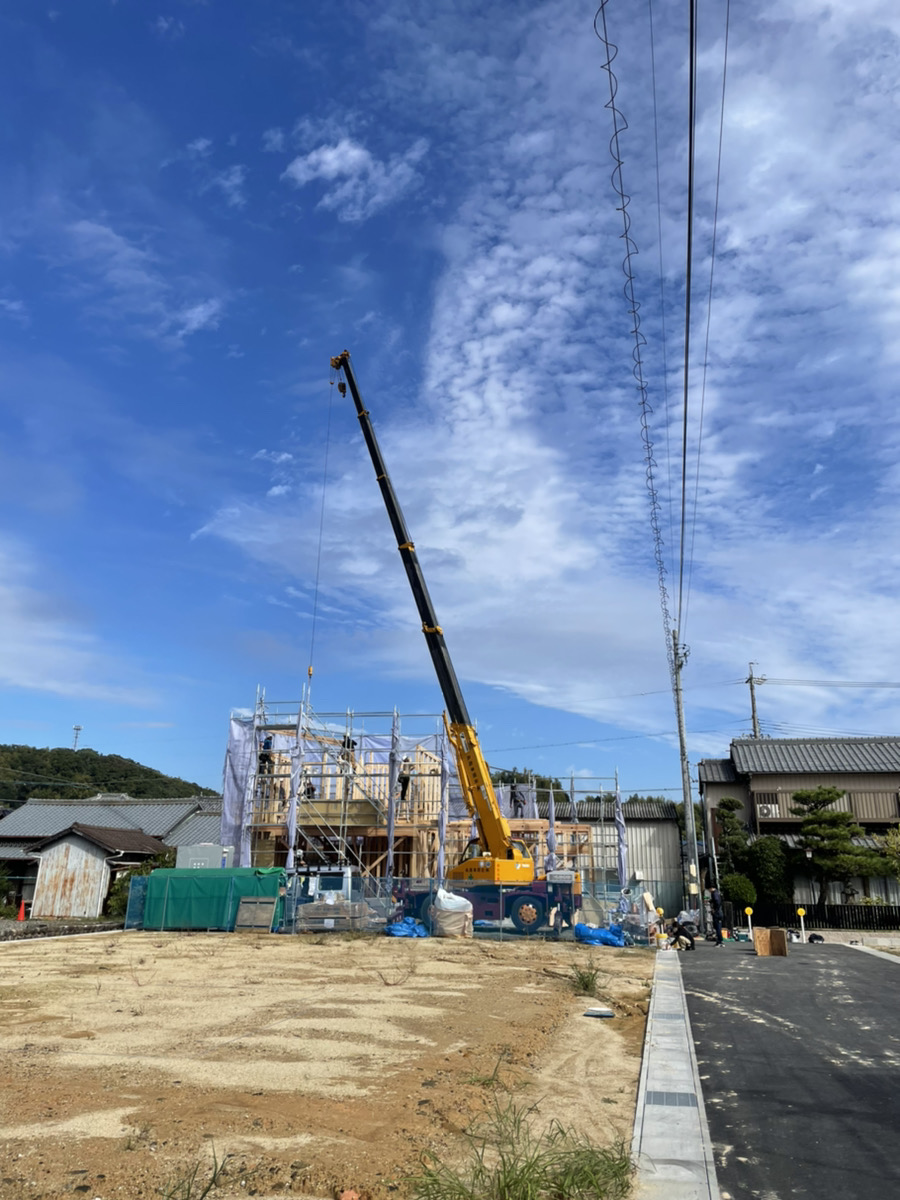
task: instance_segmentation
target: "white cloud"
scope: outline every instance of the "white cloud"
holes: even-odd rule
[[[247,199],[244,187],[247,175],[247,167],[238,164],[230,167],[214,175],[204,189],[216,188],[221,192],[230,207],[244,207]]]
[[[68,226],[69,249],[68,262],[79,266],[81,273],[71,284],[73,292],[90,296],[92,310],[108,319],[129,319],[140,333],[175,344],[203,328],[217,328],[225,303],[221,298],[184,300],[178,294],[194,289],[190,283],[170,280],[160,255],[146,244],[141,244],[99,221],[81,218]]]
[[[335,212],[341,221],[361,222],[398,200],[419,183],[420,175],[416,168],[427,152],[428,142],[419,138],[405,153],[392,156],[385,162],[376,159],[368,149],[349,137],[343,137],[333,145],[321,145],[307,154],[296,157],[284,171],[282,178],[290,180],[298,188],[315,181],[322,181],[327,185],[318,206]]]
[[[440,127],[451,218],[439,231],[444,263],[434,284],[421,391],[415,412],[383,410],[367,388],[364,360],[357,367],[448,638],[463,674],[545,704],[648,730],[670,725],[670,699],[615,701],[620,693],[666,687],[667,677],[621,274],[621,224],[609,184],[608,117],[601,108],[603,48],[586,34],[581,14],[553,2],[507,21],[502,47],[461,19],[453,4],[432,6],[426,38],[404,5],[385,5],[373,19],[399,66],[379,79],[397,115],[417,111],[424,129]],[[684,635],[693,645],[687,678],[734,678],[752,657],[769,673],[795,677],[879,677],[900,648],[890,611],[900,583],[897,555],[900,423],[894,404],[900,301],[894,191],[900,130],[890,98],[900,56],[895,5],[869,0],[864,11],[798,0],[734,9],[711,347]],[[670,413],[661,388],[652,104],[647,88],[645,17],[622,17],[619,98],[631,126],[622,141],[638,259],[667,562],[677,541],[679,273],[684,259],[684,13],[670,8],[659,16],[657,62],[671,65],[660,77],[663,225],[669,299]],[[378,632],[352,650],[385,670],[430,673],[369,465],[362,452],[333,450],[337,482],[329,484],[325,587],[363,598]],[[306,143],[283,176],[297,187],[321,187],[321,204],[346,221],[364,221],[403,180],[359,139],[306,124],[295,133]],[[245,500],[205,525],[263,562],[307,576],[314,562],[317,489],[309,476],[305,513]],[[703,58],[696,251],[695,363],[702,355],[717,132],[721,37],[710,28]],[[897,726],[900,711],[888,693],[858,704],[826,690],[800,698],[771,690],[766,699],[774,719],[792,711],[824,725],[840,711],[860,731]],[[710,707],[727,720],[744,717],[747,698],[733,691]],[[691,520],[699,403],[693,395],[690,426]]]
[[[19,299],[11,299],[0,297],[0,314],[9,318],[20,324],[24,325],[28,323],[28,312],[25,303]]]
[[[172,40],[176,40],[184,36],[186,29],[184,23],[180,19],[170,16],[159,15],[151,26],[160,37]]]
[[[267,497],[280,497],[289,494],[292,490],[289,485],[275,485],[267,490]]]
[[[210,328],[214,329],[218,327],[222,310],[222,301],[215,299],[209,299],[190,306],[178,313],[173,322],[173,332],[177,338],[182,339],[203,329]]]
[[[203,158],[208,157],[211,152],[213,147],[213,143],[211,139],[204,137],[199,137],[187,144],[186,150],[189,157],[196,158]]]
[[[263,150],[266,152],[283,152],[286,142],[284,131],[280,128],[274,127],[263,132]]]
[[[128,672],[120,657],[77,622],[36,582],[47,577],[46,571],[40,570],[23,545],[4,538],[0,543],[0,682],[9,687],[81,700],[105,700],[131,705],[144,705],[154,701],[149,691],[123,678]]]

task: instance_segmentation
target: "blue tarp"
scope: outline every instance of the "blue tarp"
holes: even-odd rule
[[[385,935],[396,937],[428,937],[429,933],[423,924],[412,917],[405,917],[398,921],[385,925]]]
[[[575,940],[580,943],[591,945],[603,945],[619,947],[624,947],[625,943],[621,926],[612,925],[607,929],[599,928],[580,923],[575,925],[574,930]]]

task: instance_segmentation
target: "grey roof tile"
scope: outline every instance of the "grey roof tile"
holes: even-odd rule
[[[698,776],[701,783],[732,783],[737,782],[737,774],[731,759],[705,759],[698,762]]]
[[[57,833],[75,823],[99,827],[139,829],[152,836],[163,837],[198,808],[197,798],[166,800],[129,800],[123,803],[118,797],[111,797],[109,803],[98,803],[98,797],[87,801],[31,800],[0,820],[0,838],[9,837],[37,840]]]
[[[819,774],[857,772],[868,773],[900,773],[900,737],[876,738],[772,739],[735,739],[731,745],[731,757],[738,772],[742,774],[791,773],[812,773]]]
[[[656,801],[634,801],[623,803],[623,810],[626,822],[630,820],[677,820],[675,803]],[[607,822],[614,820],[615,806],[613,801],[602,801],[595,799],[585,799],[577,802],[577,820],[583,823]],[[570,802],[566,794],[555,796],[555,812],[556,820],[565,822],[570,819]],[[538,814],[541,819],[548,819],[549,799],[540,797],[537,801]]]
[[[221,813],[201,812],[190,816],[167,834],[163,840],[170,846],[197,845],[203,843],[211,843],[216,844],[220,843],[221,820]]]

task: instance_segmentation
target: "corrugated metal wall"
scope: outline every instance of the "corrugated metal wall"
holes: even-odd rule
[[[641,873],[644,879],[681,883],[682,877],[680,835],[675,821],[630,823],[626,821],[626,833],[628,844],[628,868],[630,877],[637,871]],[[594,857],[594,863],[597,868],[615,872],[617,865],[617,836],[615,826],[612,822],[592,826]]]
[[[73,837],[48,847],[43,853],[31,913],[32,917],[99,917],[109,884],[109,870],[104,850],[78,837]]]

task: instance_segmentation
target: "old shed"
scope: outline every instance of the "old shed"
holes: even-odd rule
[[[100,915],[111,883],[117,873],[131,869],[167,849],[163,842],[138,831],[76,824],[45,839],[29,848],[29,853],[40,860],[31,911],[32,917],[96,917]]]

